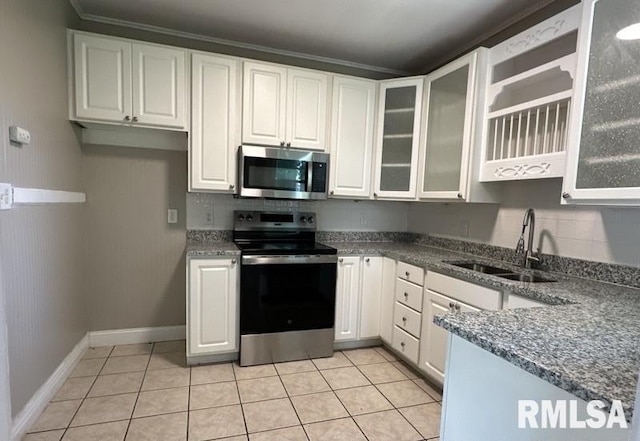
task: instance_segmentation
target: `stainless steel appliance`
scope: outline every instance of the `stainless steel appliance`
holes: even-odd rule
[[[325,153],[304,150],[261,146],[241,145],[238,150],[238,182],[239,196],[246,197],[316,200],[326,199],[329,173],[329,155]]]
[[[336,249],[315,242],[315,213],[277,213],[253,211],[235,211],[233,240],[241,249],[240,314],[240,365],[243,366],[329,356],[333,353],[337,258]]]

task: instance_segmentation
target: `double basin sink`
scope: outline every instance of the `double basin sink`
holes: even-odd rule
[[[476,262],[447,262],[451,265],[494,276],[509,280],[532,283],[539,283],[556,282],[556,280],[533,274],[516,272],[506,269],[483,264]]]

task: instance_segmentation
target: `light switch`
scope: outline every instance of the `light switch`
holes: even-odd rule
[[[178,221],[178,210],[176,209],[168,209],[167,222],[170,224],[176,224]]]

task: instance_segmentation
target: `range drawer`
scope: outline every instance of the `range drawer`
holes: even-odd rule
[[[407,280],[420,286],[423,286],[424,282],[424,269],[419,267],[402,262],[398,262],[397,269],[397,277],[402,279]]]
[[[421,320],[421,314],[409,308],[398,302],[396,302],[394,310],[394,324],[405,331],[417,338],[420,338]]]
[[[429,271],[426,278],[426,288],[432,291],[465,303],[473,307],[485,310],[498,310],[502,309],[502,292],[497,290],[472,283],[430,271]]]
[[[393,338],[392,343],[392,347],[407,357],[411,361],[416,364],[418,364],[419,347],[419,340],[409,334],[398,327],[394,326]]]
[[[396,281],[396,291],[395,295],[396,301],[401,303],[419,312],[422,312],[423,294],[423,288],[399,278]]]

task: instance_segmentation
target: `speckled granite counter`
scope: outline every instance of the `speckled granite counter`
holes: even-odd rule
[[[234,243],[230,241],[204,242],[188,241],[186,248],[186,257],[204,257],[227,256],[240,256],[240,250]]]
[[[509,269],[522,270],[507,263],[438,248],[406,243],[324,242],[337,248],[340,254],[357,254],[382,255],[462,279],[505,290],[551,304],[541,308],[451,314],[435,317],[436,324],[525,370],[585,400],[598,399],[610,404],[612,400],[621,400],[628,420],[632,419],[636,388],[640,366],[640,290],[632,288],[552,273],[557,282],[536,284],[512,281],[450,265],[444,262],[470,260],[491,264]]]

